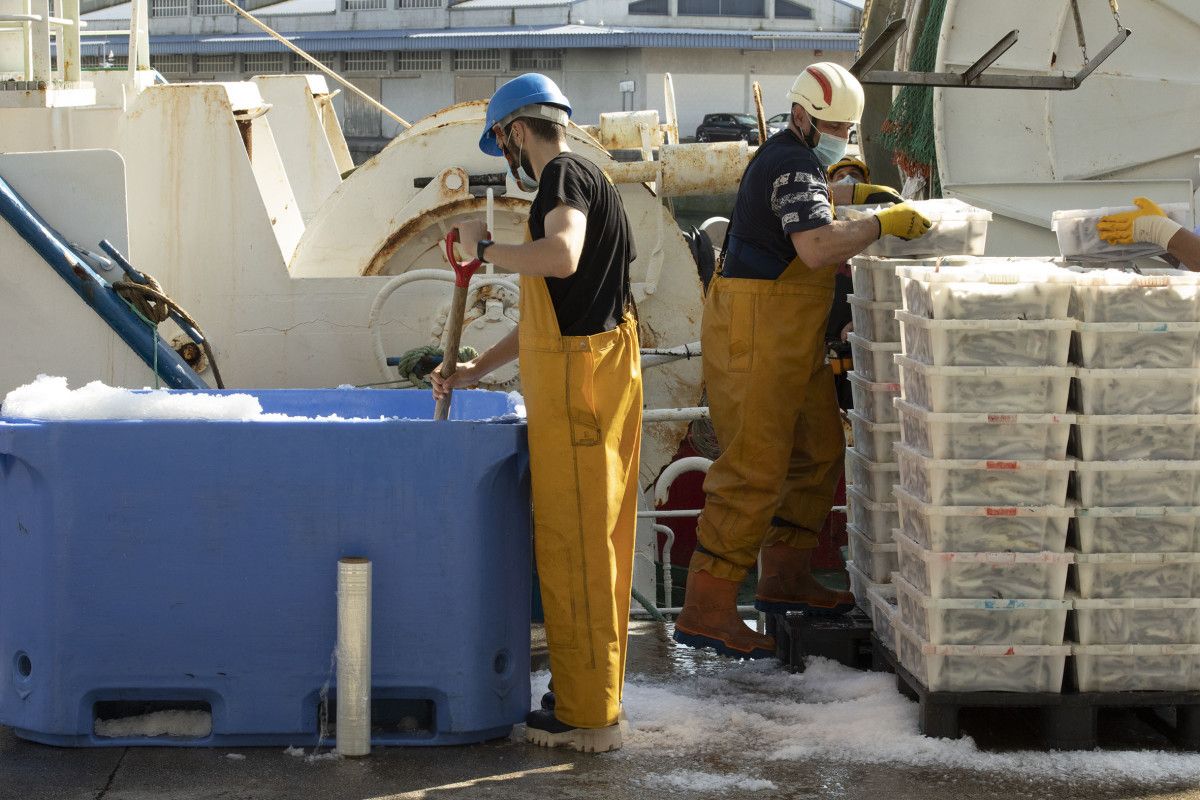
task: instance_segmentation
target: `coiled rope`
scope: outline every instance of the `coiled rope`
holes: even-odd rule
[[[202,341],[197,343],[203,350],[212,369],[217,388],[225,389],[215,357],[207,338],[194,318],[175,301],[166,294],[156,279],[145,273],[141,274],[148,281],[144,284],[126,280],[114,282],[111,288],[140,316],[157,331],[157,326],[168,318],[173,311],[199,334]]]

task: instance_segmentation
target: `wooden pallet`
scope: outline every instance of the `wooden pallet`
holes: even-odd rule
[[[1071,691],[1059,693],[977,692],[932,692],[921,684],[873,634],[873,653],[896,673],[899,692],[920,704],[919,729],[924,736],[954,739],[962,737],[961,723],[963,712],[984,709],[1027,709],[1039,722],[1036,739],[1028,743],[1031,748],[1046,750],[1090,750],[1097,746],[1098,714],[1107,709],[1142,709],[1148,712],[1164,708],[1174,710],[1174,725],[1159,722],[1156,726],[1182,750],[1200,751],[1200,692],[1145,691],[1137,692],[1088,693]]]

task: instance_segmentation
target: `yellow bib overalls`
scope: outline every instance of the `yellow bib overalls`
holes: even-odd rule
[[[635,537],[642,403],[639,343],[636,320],[629,315],[613,330],[590,336],[562,336],[544,278],[521,276],[519,339],[520,372],[526,405],[531,461],[535,548],[556,701],[555,715],[564,724],[582,728],[598,728],[617,724],[622,698]]]

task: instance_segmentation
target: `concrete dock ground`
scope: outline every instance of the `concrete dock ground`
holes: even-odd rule
[[[916,735],[916,707],[896,695],[887,675],[853,672],[827,662],[795,676],[766,664],[746,666],[674,646],[665,624],[645,622],[632,625],[626,706],[634,728],[622,752],[596,756],[538,749],[512,739],[458,748],[376,748],[369,758],[356,760],[307,759],[287,754],[282,748],[232,749],[135,748],[63,749],[27,743],[0,727],[0,800],[385,800],[449,798],[539,799],[680,797],[761,798],[804,798],[960,800],[967,798],[1041,798],[1103,800],[1123,798],[1200,799],[1200,756],[1174,752],[1153,727],[1131,714],[1105,720],[1102,731],[1103,753],[1039,754],[1019,752],[1023,735],[1020,725],[977,733],[1001,753],[981,753],[971,741],[935,742]],[[544,648],[535,632],[535,663],[545,664]],[[543,674],[535,677],[535,693],[545,683]]]

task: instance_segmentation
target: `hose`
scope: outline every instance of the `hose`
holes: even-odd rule
[[[631,594],[633,599],[647,612],[650,617],[656,621],[663,622],[667,621],[666,617],[657,609],[657,607],[646,598],[635,588],[631,588]]]

